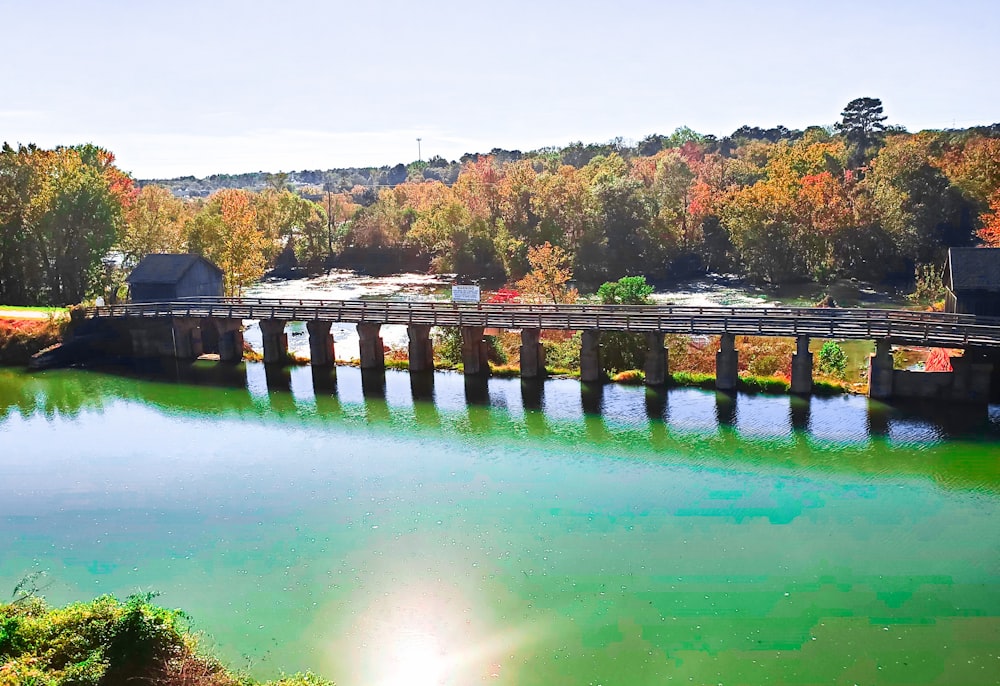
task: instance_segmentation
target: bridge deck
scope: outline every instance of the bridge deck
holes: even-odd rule
[[[736,334],[740,335],[830,338],[868,340],[888,340],[894,343],[954,348],[983,347],[1000,349],[1000,319],[954,314],[874,309],[750,307],[635,306],[456,303],[450,302],[239,298],[199,298],[172,302],[136,303],[88,308],[84,315],[91,318],[160,318],[179,317],[243,319],[275,319],[298,321],[364,322],[401,325],[472,326],[518,329],[525,328],[672,333],[702,335]]]

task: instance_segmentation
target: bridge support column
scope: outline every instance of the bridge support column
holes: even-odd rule
[[[520,363],[520,377],[528,379],[538,378],[545,376],[545,354],[543,346],[540,342],[541,329],[527,328],[521,330]]]
[[[125,320],[130,340],[130,350],[132,355],[137,358],[176,357],[175,334],[173,323],[168,320],[138,318],[131,320]]]
[[[792,357],[792,368],[790,390],[792,394],[809,395],[812,391],[813,381],[812,377],[813,363],[813,355],[809,350],[810,339],[806,336],[797,336],[797,350]]]
[[[194,360],[203,353],[200,325],[198,318],[176,317],[171,320],[174,354],[177,359]]]
[[[580,378],[582,382],[592,383],[600,380],[602,371],[600,357],[600,330],[583,330],[581,337],[580,372]]]
[[[409,371],[428,371],[434,369],[433,344],[430,335],[430,325],[410,324],[407,328],[408,340]]]
[[[730,391],[736,389],[738,380],[739,357],[735,345],[735,334],[725,333],[720,336],[720,348],[716,356],[716,390]]]
[[[887,399],[893,396],[893,361],[891,343],[887,340],[878,340],[876,344],[876,352],[869,357],[868,375],[869,379],[869,397],[877,399]]]
[[[663,386],[666,382],[669,366],[668,351],[664,346],[664,334],[660,332],[649,332],[644,335],[647,345],[647,351],[644,364],[645,384],[649,386]]]
[[[383,341],[379,334],[381,323],[359,322],[356,327],[359,337],[359,345],[360,365],[362,370],[375,369],[384,369],[384,350]]]
[[[484,327],[461,327],[462,339],[462,356],[465,375],[470,376],[484,374],[488,375],[490,371],[488,357],[488,346],[484,338]]]
[[[263,352],[263,363],[268,364],[284,364],[288,362],[288,353],[287,336],[284,332],[286,321],[281,319],[261,319],[259,323],[262,332]]]
[[[239,363],[243,358],[243,345],[242,320],[236,319],[212,319],[217,332],[219,357],[221,362],[232,363]]]
[[[989,403],[991,396],[991,384],[995,369],[994,364],[987,353],[978,351],[974,349],[966,349],[964,356],[951,358],[951,363],[953,370],[953,376],[949,399],[959,402],[982,403]]]
[[[314,320],[305,322],[308,333],[310,349],[310,364],[314,367],[331,367],[335,362],[334,337],[329,333],[333,322]]]

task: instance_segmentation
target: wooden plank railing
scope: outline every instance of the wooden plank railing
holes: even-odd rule
[[[654,332],[708,335],[806,336],[820,338],[873,340],[885,339],[898,343],[960,348],[975,346],[1000,348],[1000,319],[960,314],[871,309],[757,307],[710,307],[665,305],[635,306],[461,303],[425,301],[336,300],[269,298],[193,298],[173,302],[135,303],[90,308],[84,312],[87,317],[139,318],[160,317],[211,317],[235,319],[281,319],[291,321],[317,320],[348,323],[417,324],[441,326],[477,326],[516,329],[529,328],[572,330],[596,329],[609,331]]]

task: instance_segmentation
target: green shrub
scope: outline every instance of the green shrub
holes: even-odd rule
[[[462,339],[460,327],[436,327],[433,331],[434,356],[444,364],[454,366],[462,363]]]
[[[463,363],[462,355],[463,339],[460,327],[436,327],[433,331],[434,354],[436,359],[445,366],[456,368]],[[488,349],[488,359],[495,364],[502,365],[508,362],[506,353],[495,336],[484,336]]]
[[[573,335],[563,338],[545,338],[541,341],[545,354],[546,366],[556,370],[566,370],[570,371],[579,370],[580,361],[581,339],[582,334],[576,331]]]
[[[847,392],[847,387],[844,385],[839,383],[820,380],[816,380],[813,384],[813,389],[812,391],[814,395],[822,396],[839,395]]]
[[[931,264],[916,264],[914,272],[914,292],[906,296],[910,301],[918,303],[930,303],[944,298],[947,293],[943,282],[943,266],[940,270]]]
[[[737,385],[737,389],[747,392],[755,392],[774,393],[779,394],[788,392],[790,387],[789,382],[782,378],[761,376],[748,375],[739,377]]]
[[[671,384],[676,386],[695,387],[711,390],[715,388],[716,380],[716,376],[712,374],[696,372],[675,372],[670,375]]]
[[[828,341],[823,344],[819,354],[819,368],[821,372],[830,376],[840,379],[846,378],[846,374],[848,359],[846,354],[839,344],[834,341]]]
[[[491,374],[496,377],[501,378],[515,378],[520,376],[520,368],[515,365],[508,365],[505,364],[501,365],[491,365]]]
[[[647,349],[647,344],[643,335],[623,332],[606,332],[601,335],[601,348],[600,359],[602,370],[610,376],[624,371],[638,368],[644,365]]]
[[[614,282],[606,282],[599,287],[597,295],[603,304],[638,305],[651,303],[649,297],[654,289],[646,283],[646,276],[625,276]]]
[[[121,684],[143,684],[223,686],[253,686],[256,682],[243,675],[230,672],[216,660],[198,653],[196,637],[188,631],[185,613],[151,605],[152,594],[130,596],[124,604],[110,596],[103,596],[89,603],[76,603],[60,608],[50,608],[39,598],[32,596],[19,597],[13,604],[0,604],[0,683],[4,686],[115,686]],[[271,686],[333,686],[328,682],[308,673],[283,677]]]
[[[754,357],[747,363],[748,370],[753,376],[768,377],[773,376],[782,367],[783,362],[777,355],[767,354],[762,354]]]

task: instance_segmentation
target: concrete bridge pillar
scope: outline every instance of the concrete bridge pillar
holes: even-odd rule
[[[284,332],[286,321],[281,319],[261,319],[259,323],[261,328],[263,345],[263,363],[268,364],[286,364],[288,360],[288,353],[287,336]]]
[[[809,350],[810,339],[806,336],[797,336],[797,349],[792,358],[792,369],[790,389],[792,394],[809,395],[812,391],[813,381],[812,377],[813,363],[813,355]]]
[[[408,346],[409,366],[409,371],[426,371],[434,369],[433,344],[430,335],[431,326],[427,325],[412,324],[407,327],[409,342]]]
[[[232,363],[239,363],[243,358],[243,346],[244,340],[242,330],[242,320],[236,319],[213,319],[213,323],[217,332],[219,357],[221,362]]]
[[[171,321],[174,351],[174,355],[177,359],[192,360],[200,356],[203,352],[199,318],[174,317]]]
[[[600,358],[600,330],[583,330],[581,338],[580,371],[580,381],[589,383],[600,381],[602,372]]]
[[[950,358],[953,376],[950,395],[952,399],[959,402],[982,403],[988,403],[991,397],[991,384],[994,371],[994,362],[986,355],[982,354],[975,350],[967,349],[962,357],[954,357]]]
[[[876,352],[869,357],[868,375],[869,379],[869,398],[887,399],[893,396],[893,361],[891,343],[887,340],[878,340],[876,344]]]
[[[725,333],[720,336],[720,348],[716,356],[716,390],[731,391],[736,389],[738,380],[739,357],[735,345],[735,334]]]
[[[305,322],[308,333],[310,349],[310,364],[314,367],[329,367],[335,364],[335,356],[334,337],[329,333],[333,322],[313,320]]]
[[[130,343],[130,351],[133,356],[139,358],[171,357],[176,355],[175,332],[171,321],[154,319],[148,320],[138,318],[133,320],[127,320],[125,324],[129,335]]]
[[[356,325],[359,338],[359,345],[360,365],[362,370],[384,370],[384,350],[383,341],[379,334],[381,323],[360,322]]]
[[[527,328],[521,330],[520,363],[520,378],[531,379],[545,376],[545,354],[543,346],[540,342],[541,329]]]
[[[488,346],[484,338],[484,327],[461,327],[462,339],[462,356],[465,375],[470,376],[484,374],[488,375],[490,371],[488,357]]]
[[[663,386],[666,382],[669,362],[668,351],[664,346],[664,334],[660,332],[650,332],[644,334],[647,345],[647,351],[644,364],[645,384],[649,386]]]

